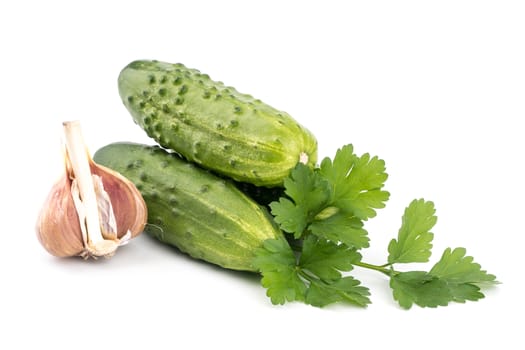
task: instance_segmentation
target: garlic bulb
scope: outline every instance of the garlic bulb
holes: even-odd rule
[[[120,174],[93,161],[84,143],[79,121],[63,122],[65,141],[65,174],[55,183],[42,208],[38,218],[36,230],[39,241],[50,254],[60,257],[79,256],[84,258],[93,257],[111,257],[117,248],[142,232],[147,220],[147,207],[140,193],[134,184]]]

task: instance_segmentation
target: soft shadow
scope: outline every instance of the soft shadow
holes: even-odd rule
[[[62,258],[50,257],[51,263],[58,266],[70,268],[82,271],[96,269],[102,266],[105,270],[111,265],[117,270],[122,268],[133,269],[133,266],[143,266],[145,261],[150,262],[158,257],[164,258],[173,256],[173,259],[182,260],[188,264],[197,264],[200,268],[214,271],[214,273],[224,274],[255,283],[259,283],[260,279],[260,275],[256,272],[232,270],[210,263],[206,261],[194,258],[183,252],[176,247],[166,244],[147,234],[144,233],[139,236],[123,247],[119,247],[114,256],[107,258],[101,257],[96,259],[92,258],[84,259],[78,256],[74,257]]]

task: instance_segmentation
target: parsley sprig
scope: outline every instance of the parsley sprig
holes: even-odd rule
[[[381,266],[363,262],[360,250],[369,247],[369,237],[364,225],[367,220],[376,216],[376,210],[384,207],[390,195],[383,189],[387,176],[384,160],[368,155],[356,156],[352,145],[346,145],[337,151],[333,160],[325,158],[315,170],[301,163],[296,166],[284,183],[285,195],[270,204],[271,212],[276,222],[285,233],[287,237],[267,240],[257,252],[254,265],[262,274],[261,282],[274,305],[294,301],[300,301],[314,306],[321,307],[338,302],[345,302],[364,307],[371,303],[369,290],[350,274],[355,266],[376,270],[388,276],[394,299],[404,308],[408,309],[414,304],[424,307],[446,306],[451,302],[475,301],[483,298],[481,287],[496,282],[496,277],[486,272],[467,255],[464,248],[446,249],[437,263],[428,271],[415,271],[401,272],[395,268],[397,264],[429,262],[434,235],[431,231],[437,220],[433,203],[422,199],[412,201],[405,210],[397,237],[389,242],[387,262]]]

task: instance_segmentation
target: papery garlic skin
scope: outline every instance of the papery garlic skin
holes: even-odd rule
[[[53,255],[60,257],[74,256],[91,257],[111,257],[117,248],[142,232],[147,221],[147,207],[140,193],[133,183],[115,171],[94,163],[84,144],[78,121],[64,122],[65,140],[65,173],[53,187],[44,204],[37,222],[37,237],[46,250]]]
[[[132,239],[143,231],[147,221],[147,208],[140,192],[132,182],[119,173],[107,167],[97,164],[92,161],[92,165],[91,170],[92,174],[100,176],[106,193],[111,200],[112,207],[115,214],[117,232],[117,236],[120,240],[129,230]],[[131,198],[136,198],[132,203],[128,200]]]

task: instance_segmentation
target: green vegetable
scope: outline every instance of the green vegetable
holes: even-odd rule
[[[493,283],[495,280],[495,276],[487,273],[486,271],[482,270],[479,264],[473,262],[473,258],[465,255],[467,251],[463,248],[447,248],[444,252],[441,258],[432,268],[429,272],[422,271],[402,272],[392,272],[390,283],[395,298],[401,306],[408,309],[414,304],[425,307],[446,306],[450,301],[465,302],[466,300],[475,301],[485,297],[480,291],[480,286]]]
[[[304,240],[299,260],[286,241],[279,239],[272,239],[264,242],[264,247],[259,250],[254,264],[262,271],[262,285],[268,289],[267,293],[273,304],[283,304],[287,301],[302,301],[312,305],[321,307],[334,302],[345,301],[361,306],[365,306],[370,303],[368,289],[360,285],[359,281],[350,276],[343,277],[342,273],[352,270],[354,264],[361,260],[360,254],[354,249],[319,238],[309,234]]]
[[[432,242],[434,235],[430,231],[437,221],[434,206],[432,202],[426,202],[422,200],[415,200],[405,211],[403,218],[401,227],[398,234],[398,239],[392,239],[388,247],[389,254],[388,259],[388,264],[398,263],[427,262],[431,254]]]
[[[354,155],[352,146],[348,145],[338,151],[333,161],[327,158],[322,161],[319,169],[313,170],[300,164],[293,170],[290,176],[284,183],[287,196],[282,198],[277,202],[270,204],[275,219],[284,231],[294,234],[294,238],[300,238],[307,229],[318,236],[336,242],[342,242],[349,247],[358,248],[369,247],[367,232],[363,227],[363,222],[376,215],[375,209],[382,208],[389,197],[389,193],[381,189],[387,178],[384,161],[380,160],[376,157],[371,158],[368,154],[358,157]]]
[[[317,141],[309,131],[297,123],[291,116],[268,105],[248,95],[239,93],[233,88],[212,80],[206,75],[182,65],[155,61],[136,61],[131,63],[121,71],[118,79],[120,96],[136,122],[155,140],[163,147],[174,150],[189,160],[238,181],[252,183],[259,186],[279,186],[299,161],[313,167],[317,160]]]
[[[399,271],[398,266],[411,263],[424,263],[430,260],[434,235],[431,231],[437,220],[433,203],[422,199],[412,201],[405,210],[397,237],[390,241],[384,265],[377,265],[364,262],[362,251],[371,244],[365,223],[376,216],[390,197],[383,187],[388,177],[384,160],[365,154],[358,156],[350,144],[338,150],[333,159],[326,158],[317,166],[317,142],[314,136],[287,114],[211,79],[206,75],[182,65],[155,61],[134,61],[119,74],[119,91],[122,100],[136,122],[161,146],[175,152],[170,154],[160,148],[133,144],[112,144],[98,151],[94,160],[121,173],[135,183],[144,196],[150,214],[146,231],[162,241],[176,246],[193,256],[232,269],[255,271],[262,275],[261,282],[273,304],[299,301],[318,307],[340,302],[364,307],[371,303],[370,290],[351,274],[355,267],[371,269],[386,275],[394,298],[402,308],[445,306],[452,302],[476,301],[484,297],[481,288],[496,283],[496,277],[484,270],[461,248],[447,248],[436,263],[427,271]]]
[[[267,210],[242,193],[232,182],[221,178],[158,147],[127,143],[114,143],[99,149],[94,156],[95,162],[108,167],[122,174],[135,184],[145,200],[148,210],[148,222],[145,231],[163,242],[177,247],[191,256],[231,269],[252,271],[256,270],[252,264],[255,252],[268,239],[282,238],[282,234],[273,222]]]
[[[434,235],[430,232],[437,220],[433,203],[422,199],[413,201],[405,210],[397,237],[389,243],[387,263],[380,265],[369,264],[362,260],[361,250],[369,246],[368,232],[364,228],[364,222],[376,215],[376,209],[383,208],[390,194],[382,189],[387,178],[384,161],[366,154],[357,157],[350,144],[338,150],[333,161],[326,157],[316,170],[298,163],[284,183],[286,195],[270,204],[275,220],[288,235],[288,240],[278,239],[269,239],[258,249],[254,264],[262,274],[262,282],[273,304],[282,304],[288,301],[300,301],[320,307],[336,302],[345,302],[364,307],[370,303],[369,290],[348,273],[356,266],[376,270],[386,275],[389,279],[394,298],[401,307],[408,309],[414,304],[424,307],[444,306],[451,302],[475,301],[484,297],[480,287],[496,283],[495,276],[488,273],[468,255],[464,248],[446,249],[441,258],[428,272],[422,271],[399,272],[395,268],[395,264],[427,262],[431,255],[432,242]]]

